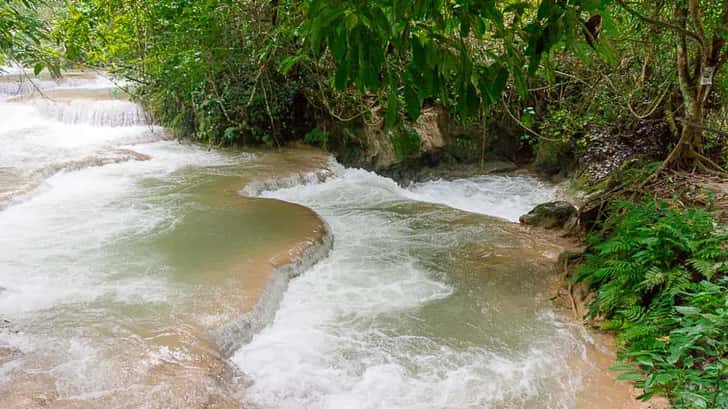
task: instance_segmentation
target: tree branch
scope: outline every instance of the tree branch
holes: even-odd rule
[[[696,34],[700,39],[701,44],[705,45],[707,41],[706,40],[705,29],[702,20],[702,18],[699,7],[699,0],[689,0],[689,9],[691,18],[696,31]]]
[[[675,25],[658,19],[649,17],[641,14],[627,5],[623,0],[617,0],[616,3],[630,14],[637,18],[646,22],[684,35],[693,39],[703,48],[703,43],[700,37],[695,33],[686,29],[684,26]]]
[[[677,67],[680,89],[686,98],[690,93],[691,78],[688,70],[689,64],[688,56],[686,35],[680,33],[676,39],[677,51]],[[682,27],[686,27],[688,10],[683,6],[675,5],[675,16],[681,28]]]
[[[728,61],[728,49],[722,54],[722,50],[726,43],[726,39],[723,37],[716,31],[713,36],[711,47],[711,54],[709,64],[715,67],[715,73]],[[723,7],[720,26],[723,27],[728,27],[728,0],[723,0]]]

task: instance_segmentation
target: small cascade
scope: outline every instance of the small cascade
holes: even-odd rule
[[[415,184],[409,187],[407,196],[414,200],[446,205],[458,209],[474,213],[484,214],[503,218],[510,221],[517,221],[520,216],[526,213],[538,204],[555,200],[556,196],[555,188],[531,176],[514,176],[488,175],[450,181],[434,181]]]
[[[153,143],[165,138],[165,133],[161,128],[148,125],[143,109],[137,104],[117,97],[121,93],[113,87],[113,82],[104,77],[80,72],[72,73],[57,81],[46,77],[34,78],[29,74],[22,74],[19,69],[9,69],[5,68],[5,75],[0,75],[0,139],[4,147],[0,152],[0,165],[3,169],[5,185],[0,192],[0,209],[5,208],[30,194],[54,174],[134,160],[140,160],[144,156],[128,148],[133,145]]]
[[[12,67],[0,67],[0,101],[7,99],[44,93],[51,90],[94,89],[109,89],[117,87],[117,84],[105,77],[83,72],[79,72],[71,73],[57,80],[52,79],[47,76],[43,75],[39,78],[29,71],[25,71]]]
[[[67,102],[61,101],[57,102],[52,100],[36,98],[30,103],[45,117],[67,124],[84,124],[102,127],[125,127],[139,125],[143,125],[147,123],[144,110],[137,104],[128,101],[118,100],[76,100]]]
[[[33,84],[27,81],[0,81],[0,101],[3,97],[5,98],[14,97],[31,93],[34,91]]]
[[[489,407],[531,409],[572,407],[579,374],[563,363],[580,355],[586,341],[579,330],[561,321],[539,294],[551,262],[540,254],[554,251],[550,243],[527,235],[516,225],[431,204],[447,201],[493,216],[510,219],[517,207],[549,195],[535,178],[497,176],[476,179],[468,189],[465,182],[437,182],[407,190],[388,179],[363,170],[341,169],[324,181],[263,192],[260,196],[295,202],[315,209],[328,223],[336,241],[329,257],[290,283],[272,323],[236,352],[232,359],[252,381],[244,396],[259,408],[357,408],[480,409]],[[249,325],[238,333],[248,336]],[[491,188],[490,198],[483,192]]]
[[[404,188],[394,181],[360,169],[346,169],[320,152],[293,149],[251,155],[164,140],[162,129],[147,124],[139,106],[103,91],[109,80],[80,75],[58,82],[42,80],[36,83],[47,96],[0,97],[0,311],[0,407],[108,408],[187,407],[286,409],[556,409],[577,407],[575,396],[581,385],[582,354],[590,341],[581,326],[562,319],[548,300],[549,273],[560,248],[553,238],[509,223],[536,203],[554,199],[554,190],[534,177],[494,176],[423,183]],[[0,79],[0,94],[32,93],[24,85]]]
[[[253,197],[258,196],[264,192],[273,191],[298,186],[316,184],[324,182],[335,175],[331,169],[321,169],[316,171],[301,173],[295,173],[284,177],[253,181],[244,187],[240,193],[244,196]]]

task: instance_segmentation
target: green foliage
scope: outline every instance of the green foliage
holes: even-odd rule
[[[535,147],[536,155],[534,161],[534,166],[540,171],[548,175],[555,175],[559,173],[568,171],[573,165],[575,161],[574,147],[570,140],[540,138]]]
[[[303,139],[305,143],[312,145],[319,146],[326,148],[327,144],[328,144],[329,136],[326,132],[317,128],[312,130],[305,135]]]
[[[0,64],[13,63],[33,68],[34,74],[38,75],[43,69],[47,68],[56,76],[59,72],[59,65],[53,49],[48,46],[48,31],[45,21],[41,18],[37,9],[39,0],[1,0],[0,5]]]
[[[619,378],[633,381],[643,390],[645,400],[655,394],[669,396],[675,408],[723,408],[728,406],[728,250],[728,233],[725,226],[718,225],[706,211],[695,209],[675,210],[662,201],[649,201],[642,204],[622,202],[616,204],[611,218],[604,224],[602,232],[590,236],[591,249],[575,278],[595,289],[595,296],[589,305],[589,316],[604,318],[603,328],[617,331],[621,347],[619,357],[626,363],[614,368],[625,372]]]
[[[381,108],[386,125],[395,129],[402,118],[417,119],[424,103],[444,106],[453,118],[465,122],[479,120],[483,113],[498,110],[503,96],[527,96],[530,112],[514,109],[526,125],[550,139],[569,139],[578,150],[590,143],[582,129],[591,122],[628,123],[639,117],[659,118],[672,103],[672,112],[681,104],[668,96],[676,92],[675,32],[649,23],[607,0],[541,0],[536,2],[455,0],[377,1],[306,0],[261,2],[254,0],[69,0],[66,7],[55,12],[53,39],[64,46],[66,57],[74,63],[101,67],[132,81],[137,96],[160,124],[176,128],[181,134],[216,143],[277,143],[303,136],[326,121],[354,127],[367,119],[370,108]],[[631,2],[634,11],[670,22],[676,2]],[[709,36],[720,25],[721,5],[702,3]],[[611,40],[587,43],[586,22],[597,15],[602,19],[601,32]],[[706,139],[712,157],[723,155],[726,150],[724,139]],[[554,143],[541,143],[529,133],[523,143],[553,151]],[[725,93],[728,82],[716,75],[714,93]],[[724,113],[713,126],[718,129],[725,128]],[[27,0],[9,0],[9,4],[24,5]],[[514,107],[518,98],[508,98],[507,104]],[[335,140],[341,133],[331,131]]]
[[[598,134],[591,132],[595,125],[605,125],[606,121],[604,117],[588,111],[584,111],[574,106],[566,109],[567,101],[561,101],[548,109],[546,116],[539,121],[540,136],[526,139],[525,142],[532,144],[535,152],[534,165],[541,171],[549,175],[560,173],[569,173],[577,164],[578,159],[596,139]]]
[[[452,157],[462,162],[471,162],[480,159],[480,146],[481,142],[479,139],[467,134],[459,134],[445,148],[446,152]]]
[[[103,67],[130,81],[137,96],[160,124],[176,129],[181,136],[190,136],[213,143],[255,143],[278,144],[293,135],[302,137],[308,129],[298,130],[299,121],[311,120],[299,118],[295,102],[299,98],[305,106],[307,92],[319,92],[321,78],[314,71],[305,76],[300,67],[306,60],[289,58],[298,47],[295,31],[302,17],[300,6],[281,5],[277,9],[262,7],[260,2],[249,0],[234,2],[226,0],[76,0],[69,3],[57,20],[54,38],[65,45],[66,58],[83,64]],[[275,12],[276,22],[272,21]]]
[[[586,131],[588,125],[595,124],[600,124],[604,122],[603,118],[598,117],[588,112],[580,113],[560,107],[560,108],[551,110],[541,124],[541,132],[544,137],[551,140],[559,140],[564,143],[569,142],[574,142],[578,147],[583,148],[587,146],[590,142],[588,133]]]
[[[599,0],[520,2],[513,1],[489,2],[466,0],[364,1],[311,0],[303,30],[306,34],[309,48],[314,55],[321,55],[328,49],[336,64],[335,86],[340,90],[353,82],[361,92],[383,90],[387,100],[387,125],[394,126],[401,108],[399,96],[404,98],[406,111],[413,120],[419,116],[423,102],[429,98],[437,98],[446,103],[452,96],[460,116],[465,119],[477,117],[483,106],[490,106],[498,102],[510,79],[520,94],[526,95],[528,87],[527,76],[535,73],[546,55],[558,46],[573,47],[582,42],[584,19],[603,5]]]
[[[593,124],[601,123],[602,119],[595,116],[588,112],[580,112],[574,109],[568,109],[559,105],[548,111],[547,115],[539,123],[540,137],[526,140],[534,144],[535,156],[534,165],[541,171],[549,175],[570,171],[576,164],[577,153],[583,151],[592,142],[588,127]]]

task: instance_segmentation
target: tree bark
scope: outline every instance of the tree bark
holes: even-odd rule
[[[701,84],[701,77],[708,55],[702,49],[696,52],[693,63],[692,71],[690,65],[690,57],[687,46],[687,35],[683,33],[676,33],[677,39],[676,43],[677,69],[678,83],[684,106],[684,114],[681,120],[682,129],[679,141],[665,162],[667,166],[682,168],[695,167],[702,157],[704,105],[710,86]],[[687,31],[688,27],[688,16],[691,16],[697,29],[697,35],[700,39],[699,43],[704,44],[704,30],[701,23],[697,23],[701,16],[697,10],[699,0],[688,0],[688,4],[675,5],[675,15],[678,26]]]
[[[684,107],[682,117],[673,119],[672,111],[666,113],[666,119],[670,125],[674,135],[678,134],[676,122],[680,123],[679,137],[676,145],[657,173],[668,167],[688,169],[693,168],[700,168],[714,172],[726,172],[722,168],[703,154],[704,111],[706,102],[712,88],[712,80],[728,61],[728,49],[725,49],[728,42],[721,31],[721,27],[728,27],[728,0],[720,0],[721,12],[718,23],[711,24],[712,32],[707,32],[699,0],[681,0],[674,3],[673,16],[674,20],[670,22],[664,21],[656,17],[647,17],[630,8],[623,0],[615,0],[621,7],[637,18],[659,28],[672,31],[676,39],[676,73],[679,90]],[[695,45],[694,49],[688,49],[688,44]],[[703,81],[703,77],[709,76],[708,80]]]

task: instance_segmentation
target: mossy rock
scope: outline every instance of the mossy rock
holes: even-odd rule
[[[402,126],[397,129],[390,131],[390,136],[395,155],[398,161],[402,161],[417,156],[420,152],[420,146],[421,140],[417,132],[411,128],[406,126]]]
[[[576,166],[576,157],[574,145],[568,141],[554,140],[547,140],[543,139],[538,143],[534,165],[537,169],[547,175],[552,176],[560,173],[564,175],[571,171]]]
[[[578,211],[576,207],[570,203],[565,201],[556,201],[541,204],[537,206],[527,214],[520,217],[519,220],[522,224],[550,229],[563,228],[569,230],[574,227],[578,217]]]

